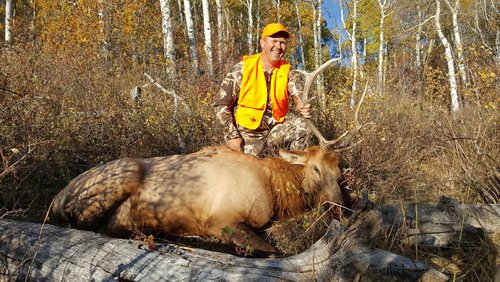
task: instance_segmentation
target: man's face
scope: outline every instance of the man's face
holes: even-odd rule
[[[287,40],[284,36],[279,36],[273,35],[273,37],[269,36],[261,39],[260,42],[262,51],[262,55],[265,60],[273,65],[277,65],[283,58],[286,50],[286,46]]]

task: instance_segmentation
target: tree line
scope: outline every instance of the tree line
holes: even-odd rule
[[[220,79],[232,64],[240,59],[243,54],[259,52],[259,32],[268,22],[281,22],[289,28],[293,36],[289,46],[288,59],[299,68],[312,70],[331,57],[342,57],[342,67],[349,72],[351,93],[349,101],[354,106],[360,82],[370,81],[378,95],[383,96],[396,73],[404,73],[423,77],[433,73],[446,79],[446,99],[452,112],[457,112],[466,104],[479,104],[485,106],[496,106],[495,97],[481,91],[482,82],[493,79],[500,63],[500,39],[498,2],[489,0],[427,0],[421,1],[397,0],[275,0],[271,1],[251,0],[144,0],[138,1],[120,0],[3,0],[1,13],[5,20],[2,27],[4,35],[3,49],[31,42],[45,54],[73,55],[78,52],[89,63],[109,65],[118,59],[147,68],[153,65],[162,67],[166,77],[175,78],[186,72]],[[325,101],[323,87],[325,81],[321,77],[318,84],[321,103]],[[429,94],[433,88],[423,88]]]

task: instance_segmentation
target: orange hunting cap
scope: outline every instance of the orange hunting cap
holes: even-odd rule
[[[279,23],[270,23],[264,28],[262,33],[261,38],[265,38],[265,37],[273,35],[277,33],[282,32],[286,34],[286,38],[290,38],[290,34],[283,24]]]

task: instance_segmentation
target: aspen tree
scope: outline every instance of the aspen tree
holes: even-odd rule
[[[204,46],[206,58],[207,70],[211,77],[213,74],[213,66],[212,49],[211,34],[211,30],[210,13],[208,0],[202,0],[203,14],[204,31],[205,47]]]
[[[452,47],[448,40],[445,36],[442,30],[440,21],[441,5],[440,0],[435,0],[436,4],[435,23],[436,30],[445,50],[445,57],[447,62],[448,70],[448,77],[450,89],[451,107],[452,112],[457,112],[460,110],[457,89],[457,85],[456,81],[455,72],[454,60],[452,54]]]
[[[195,33],[193,20],[191,11],[191,7],[190,0],[184,0],[184,12],[186,24],[188,38],[190,50],[191,55],[192,65],[196,74],[199,74],[199,65],[198,56],[197,52],[196,47]]]
[[[162,29],[164,48],[164,56],[166,60],[167,69],[168,75],[173,75],[175,71],[175,54],[173,34],[172,16],[171,13],[170,0],[160,0],[160,4],[162,23]]]
[[[7,45],[10,45],[12,42],[11,26],[12,16],[13,0],[6,0],[5,5],[5,28],[4,26],[5,33],[5,41]]]

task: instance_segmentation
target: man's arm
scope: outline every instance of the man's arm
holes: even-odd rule
[[[234,116],[235,105],[239,96],[240,83],[242,74],[242,63],[238,63],[224,79],[221,84],[220,90],[214,101],[215,111],[216,109],[216,115],[218,119],[224,127],[224,138],[228,147],[237,150],[242,150],[242,146],[243,140],[237,128]]]

